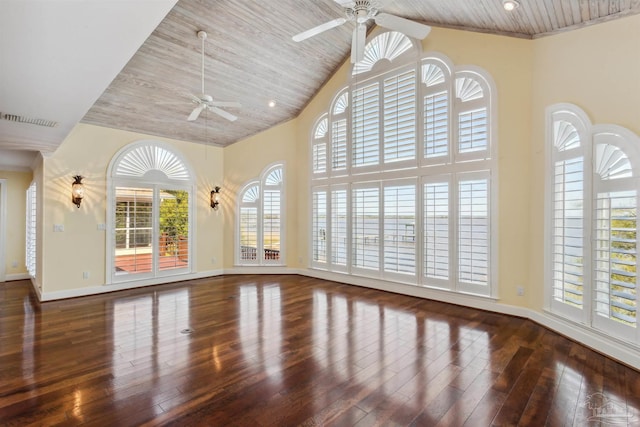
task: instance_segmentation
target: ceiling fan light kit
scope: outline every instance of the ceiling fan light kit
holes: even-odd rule
[[[352,38],[351,62],[354,63],[360,62],[364,57],[364,52],[366,40],[366,32],[367,28],[366,24],[369,20],[373,20],[378,25],[385,28],[403,33],[410,37],[422,40],[429,34],[431,28],[427,25],[386,13],[380,13],[377,2],[373,2],[370,0],[333,0],[344,8],[345,17],[335,19],[295,35],[291,38],[296,42],[300,42],[328,30],[339,26],[347,22],[355,22]]]
[[[512,11],[519,7],[520,5],[519,1],[517,0],[503,0],[503,8],[507,11]]]
[[[197,105],[196,106],[187,118],[188,121],[195,121],[200,115],[202,111],[207,110],[212,112],[230,121],[238,120],[236,116],[218,107],[222,107],[241,108],[240,104],[236,102],[218,101],[214,101],[213,97],[205,92],[204,75],[205,77],[205,68],[204,64],[205,60],[205,41],[207,38],[207,33],[201,30],[196,33],[201,42],[201,93],[198,95],[191,95],[192,102]]]

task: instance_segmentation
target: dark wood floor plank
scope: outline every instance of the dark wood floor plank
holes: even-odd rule
[[[592,351],[530,321],[469,308],[294,275],[238,275],[203,279],[39,304],[28,281],[0,284],[0,425],[173,426],[408,426],[458,426],[519,425],[523,426],[596,425],[600,421],[590,418],[599,404],[615,410],[630,425],[640,420],[640,373]]]

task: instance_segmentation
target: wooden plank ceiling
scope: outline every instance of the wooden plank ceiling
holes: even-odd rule
[[[342,8],[332,0],[180,0],[84,117],[81,122],[211,145],[225,146],[296,117],[321,86],[349,56],[353,23],[348,23],[300,43],[293,42],[290,36],[343,15]],[[431,25],[524,38],[535,38],[640,13],[640,0],[520,0],[521,6],[509,14],[503,9],[501,0],[384,0],[383,11]],[[206,111],[195,122],[186,120],[193,107],[189,95],[200,93],[201,63],[199,29],[209,33],[205,45],[205,88],[215,100],[241,102],[242,108],[225,108],[239,118],[233,123]],[[270,100],[277,101],[274,109],[267,106]]]

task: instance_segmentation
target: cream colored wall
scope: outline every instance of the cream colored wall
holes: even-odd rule
[[[570,32],[533,41],[533,73],[535,77],[532,104],[532,126],[530,198],[531,211],[530,254],[531,307],[540,310],[543,306],[544,262],[544,191],[545,169],[545,108],[559,102],[573,103],[585,111],[593,123],[621,125],[640,135],[640,16],[636,15]]]
[[[106,223],[107,168],[115,153],[127,144],[141,140],[154,140],[167,142],[180,152],[196,173],[197,185],[196,228],[193,234],[196,240],[196,251],[195,268],[198,273],[222,268],[224,251],[214,237],[222,235],[223,225],[223,215],[209,208],[209,191],[222,182],[222,148],[208,146],[84,124],[78,124],[54,154],[44,160],[44,202],[46,207],[43,218],[43,243],[44,263],[42,280],[43,292],[47,293],[66,290],[99,286],[105,284],[106,234],[98,229],[98,224]],[[77,174],[84,176],[85,196],[79,209],[70,202],[71,177]],[[54,223],[64,225],[64,232],[53,232]],[[83,279],[84,271],[89,271],[89,279]]]
[[[235,228],[236,196],[242,187],[251,180],[259,179],[262,172],[267,166],[277,162],[284,162],[285,186],[285,219],[286,223],[285,238],[285,265],[292,268],[299,264],[299,257],[304,255],[298,248],[296,238],[299,228],[298,204],[301,188],[305,184],[299,182],[301,170],[307,167],[307,162],[298,155],[298,149],[299,143],[296,131],[296,121],[292,120],[274,127],[264,132],[231,145],[224,149],[224,184],[221,193],[221,209],[224,213],[224,255],[225,268],[233,268],[235,260]]]
[[[5,179],[7,188],[6,222],[5,253],[5,271],[7,276],[18,274],[24,274],[27,272],[25,264],[25,251],[26,191],[32,180],[32,172],[8,171],[4,171],[0,170],[0,179]]]

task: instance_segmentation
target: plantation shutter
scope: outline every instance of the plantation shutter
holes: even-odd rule
[[[553,264],[553,298],[557,301],[581,308],[583,304],[584,258],[584,162],[582,157],[556,161],[554,167],[554,181],[553,246],[552,252]]]
[[[637,298],[637,194],[636,190],[626,191],[606,192],[598,193],[596,205],[595,272],[595,310],[597,315],[620,322],[628,326],[636,328]]]
[[[359,167],[379,164],[379,143],[380,139],[379,106],[379,83],[375,83],[361,88],[354,89],[353,101],[352,148],[352,163],[353,167]]]
[[[36,184],[34,181],[28,188],[26,194],[26,242],[25,246],[26,250],[25,257],[27,271],[31,277],[36,277],[36,249],[37,235],[36,231],[37,223],[37,199]]]
[[[415,274],[416,270],[416,207],[415,203],[416,197],[416,185],[403,185],[401,186],[385,186],[384,191],[384,223],[383,227],[384,235],[384,271],[408,274]]]
[[[280,262],[281,258],[281,226],[282,222],[281,189],[283,181],[283,170],[280,166],[269,171],[264,179],[263,185],[262,212],[262,247],[263,261],[270,263]]]
[[[385,79],[383,88],[384,106],[383,114],[384,120],[384,163],[406,160],[415,159],[416,155],[416,81],[414,69],[401,74]]]
[[[315,129],[312,147],[312,165],[313,173],[318,175],[326,173],[327,169],[327,148],[326,137],[328,129],[328,120],[326,117],[319,121]]]
[[[425,140],[424,147],[424,157],[428,159],[441,157],[448,155],[449,139],[449,99],[448,92],[444,91],[439,93],[428,95],[424,97],[424,136]]]
[[[342,171],[346,170],[347,164],[347,119],[342,119],[332,122],[332,149],[331,153],[332,157],[332,171]]]
[[[348,227],[347,222],[348,218],[347,207],[347,190],[341,189],[331,191],[331,263],[335,266],[342,266],[346,267],[347,263],[347,239]]]
[[[472,159],[483,158],[489,155],[489,127],[488,100],[485,94],[486,90],[483,84],[475,76],[470,73],[460,73],[460,77],[457,77],[455,81],[456,91],[456,101],[455,106],[457,119],[455,124],[457,128],[457,154],[460,159]]]
[[[239,220],[239,240],[240,252],[239,256],[241,262],[249,263],[258,261],[258,218],[259,188],[257,184],[249,187],[245,190],[242,196],[241,201]]]
[[[450,230],[449,217],[449,182],[429,182],[424,185],[424,193],[423,197],[424,205],[424,274],[426,278],[446,281],[449,279],[449,251],[450,243],[449,234]],[[441,281],[440,285],[446,287],[450,287],[450,284]],[[433,280],[427,282],[433,285]]]
[[[357,188],[353,190],[352,203],[352,244],[353,250],[352,265],[357,268],[378,269],[380,256],[379,251],[379,212],[380,200],[378,187],[372,188]]]
[[[280,191],[265,189],[263,194],[263,252],[265,261],[276,261],[280,259],[280,231],[281,218]]]
[[[615,129],[598,131],[593,137],[594,147],[593,151],[594,163],[595,223],[593,244],[594,326],[609,333],[632,341],[636,340],[637,314],[637,258],[638,248],[637,219],[638,189],[633,167],[627,152],[634,154],[635,145],[630,141],[626,141]]]
[[[459,281],[477,285],[488,285],[489,265],[490,232],[489,203],[489,180],[485,178],[459,180],[458,191],[458,274]]]
[[[324,190],[313,190],[312,207],[312,231],[313,235],[312,244],[313,245],[312,260],[317,263],[326,264],[327,260],[327,192]]]
[[[486,150],[488,146],[488,134],[487,111],[485,107],[480,109],[459,113],[458,128],[459,133],[458,137],[459,153],[467,153],[477,151]]]

